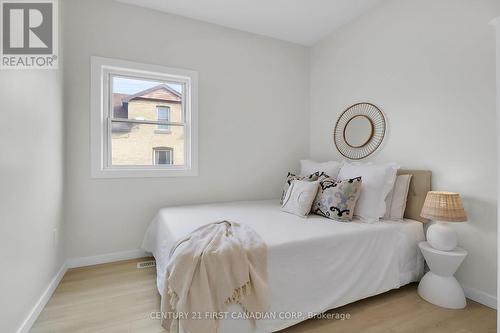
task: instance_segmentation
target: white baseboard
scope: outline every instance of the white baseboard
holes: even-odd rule
[[[497,300],[496,296],[491,295],[479,290],[463,286],[464,292],[466,297],[476,302],[477,302],[494,309],[497,309]]]
[[[150,255],[148,253],[139,249],[131,250],[111,253],[107,254],[85,257],[75,258],[71,258],[66,261],[67,268],[74,268],[87,266],[107,263],[119,261],[123,260],[134,259],[144,257]]]
[[[33,308],[23,322],[20,327],[17,331],[17,333],[28,333],[36,320],[47,303],[50,299],[52,295],[62,279],[67,270],[67,266],[64,262],[59,270],[49,284]]]

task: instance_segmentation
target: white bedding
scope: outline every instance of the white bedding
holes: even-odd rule
[[[346,223],[336,222],[313,214],[304,219],[281,211],[278,201],[266,201],[239,202],[165,208],[160,210],[147,230],[143,244],[145,250],[152,253],[156,259],[158,291],[162,294],[164,285],[165,273],[170,248],[181,238],[202,225],[219,220],[231,220],[249,225],[263,238],[268,247],[268,262],[269,282],[272,295],[270,315],[276,317],[258,321],[258,328],[252,328],[248,320],[221,320],[221,332],[275,332],[307,319],[311,314],[317,314],[419,280],[423,272],[423,259],[416,244],[424,239],[423,227],[420,222],[409,220],[402,222],[388,221],[372,224],[357,222]],[[236,305],[228,310],[240,311]]]

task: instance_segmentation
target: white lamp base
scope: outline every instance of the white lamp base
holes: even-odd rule
[[[457,234],[449,224],[444,222],[436,222],[428,227],[427,232],[427,240],[430,245],[435,249],[443,251],[452,251],[457,247],[458,243]]]

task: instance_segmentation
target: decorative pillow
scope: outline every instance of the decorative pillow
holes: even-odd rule
[[[320,180],[318,179],[328,178],[328,175],[322,172],[317,172],[310,174],[307,176],[298,176],[289,172],[288,173],[286,179],[286,180],[282,193],[280,203],[283,203],[283,201],[288,189],[293,181],[296,180],[310,181],[309,182]]]
[[[299,216],[304,217],[308,215],[311,209],[311,207],[316,196],[318,188],[318,181],[312,181],[294,180],[291,184],[286,193],[282,206],[282,211],[288,212]]]
[[[343,164],[342,162],[331,161],[325,162],[317,162],[310,160],[300,160],[301,168],[300,175],[303,176],[312,174],[318,172],[322,172],[332,178],[336,178]]]
[[[412,175],[408,174],[409,175],[400,175],[396,177],[396,180],[393,188],[388,195],[386,199],[386,212],[383,219],[399,220],[403,219],[408,195],[409,187]]]
[[[360,195],[361,191],[362,178],[360,176],[355,178],[338,181],[330,178],[324,179],[319,182],[319,189],[312,208],[312,213],[336,220],[345,222],[353,220],[352,219],[356,203]]]
[[[345,163],[339,172],[338,179],[350,179],[361,176],[363,181],[361,193],[354,210],[354,215],[359,217],[366,222],[375,222],[385,215],[386,207],[385,200],[388,194],[394,186],[397,171],[399,166],[392,164],[375,165],[370,163],[366,164],[360,163]]]

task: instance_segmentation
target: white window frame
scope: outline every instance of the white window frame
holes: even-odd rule
[[[92,56],[91,61],[91,108],[90,112],[91,158],[91,177],[96,178],[160,177],[198,176],[198,73],[194,71],[140,63],[122,60],[98,57]],[[185,164],[181,166],[175,165],[127,166],[115,166],[111,164],[111,130],[112,106],[110,80],[110,75],[118,75],[169,82],[176,82],[184,85],[184,90],[182,96],[182,102],[185,119],[183,123],[185,134]],[[131,122],[158,124],[154,121],[127,119]],[[165,122],[169,125],[178,125],[182,123]]]

